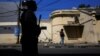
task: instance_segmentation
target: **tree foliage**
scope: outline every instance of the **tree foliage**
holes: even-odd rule
[[[89,5],[83,4],[81,4],[77,7],[80,8],[89,8],[92,7],[88,4]]]

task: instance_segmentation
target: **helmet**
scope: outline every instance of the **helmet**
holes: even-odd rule
[[[22,6],[27,6],[28,8],[29,9],[34,10],[36,8],[33,8],[37,6],[36,5],[35,1],[31,0],[27,0],[25,1],[26,0],[22,1]]]

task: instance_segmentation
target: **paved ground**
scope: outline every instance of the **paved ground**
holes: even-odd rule
[[[86,54],[100,54],[100,47],[98,46],[94,47],[80,46],[79,47],[77,46],[78,47],[71,45],[73,46],[70,45],[68,46],[61,46],[63,47],[59,46],[48,46],[40,47],[40,45],[38,49],[39,51],[39,56],[42,56],[40,55],[44,56],[51,55],[49,56],[54,56],[58,54],[58,56],[62,56],[64,54],[68,55],[69,54],[83,54],[81,55]],[[20,45],[0,45],[0,56],[4,55],[9,56],[21,56],[21,49]]]
[[[66,56],[71,54],[71,55],[76,55],[79,54],[78,52],[80,52],[80,51],[76,50],[76,54],[72,52],[71,52],[72,50],[67,50],[70,51],[70,52],[64,52],[65,50],[64,49],[63,50],[57,50],[57,49],[53,50],[51,49],[48,51],[48,49],[46,50],[46,49],[43,49],[42,52],[45,52],[46,51],[47,53],[44,54],[42,53],[42,54],[39,54],[39,56],[48,56],[49,55],[49,56],[54,56],[57,55],[57,56]],[[0,49],[0,56],[23,56],[21,55],[21,51],[15,50],[15,49]],[[87,55],[90,54],[90,55],[94,55],[95,56],[94,54],[99,54],[100,55],[99,53],[93,53],[93,52],[92,53],[80,53],[80,55]],[[62,54],[61,53],[59,54],[58,52],[64,52],[65,54]],[[49,52],[53,51],[52,53],[48,53]],[[57,53],[55,53],[56,51]],[[88,51],[85,51],[88,52]],[[57,51],[59,51],[57,52]],[[45,50],[45,51],[44,51]],[[93,51],[93,50],[92,50]],[[81,51],[82,52],[82,51]]]

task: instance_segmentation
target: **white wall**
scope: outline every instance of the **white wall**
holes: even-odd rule
[[[40,35],[39,38],[39,42],[41,40],[43,42],[48,42],[49,39],[51,39],[51,23],[48,21],[43,21],[45,22],[41,22],[40,25],[41,26],[46,26],[48,28],[46,30],[42,30]]]

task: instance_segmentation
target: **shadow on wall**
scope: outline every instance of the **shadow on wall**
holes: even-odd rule
[[[67,35],[69,40],[77,40],[78,38],[82,38],[83,30],[84,26],[83,25],[79,26],[81,25],[77,26],[64,26],[64,27],[66,34]]]

